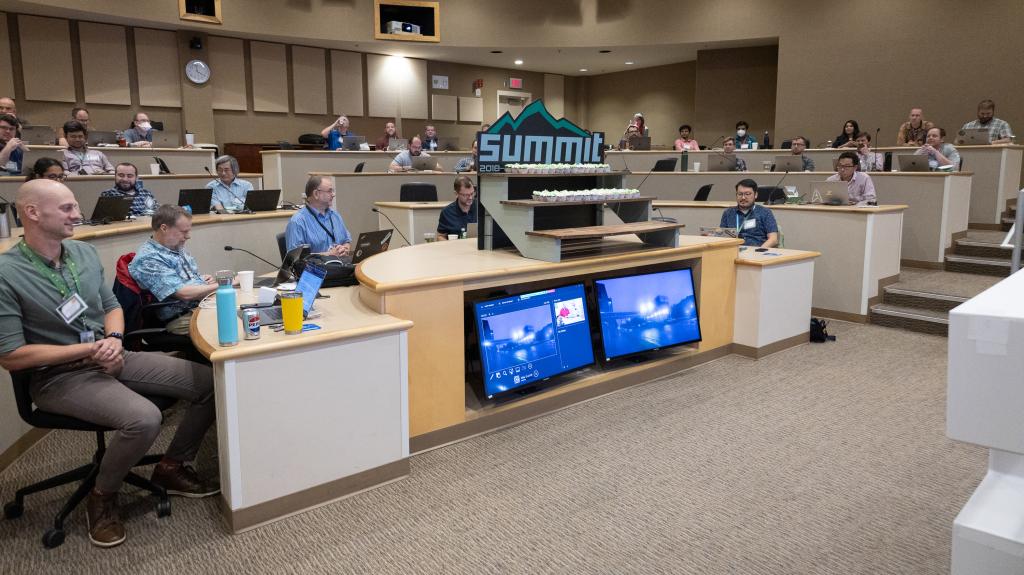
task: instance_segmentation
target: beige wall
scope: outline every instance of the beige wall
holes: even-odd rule
[[[709,147],[720,137],[734,134],[736,122],[742,120],[748,122],[751,134],[760,142],[767,128],[774,143],[774,135],[776,99],[777,51],[775,46],[762,47],[699,51],[696,66],[696,102],[693,126],[699,135],[698,142]]]

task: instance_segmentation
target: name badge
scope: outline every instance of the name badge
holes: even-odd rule
[[[57,307],[57,311],[67,324],[70,324],[89,308],[82,297],[77,293],[73,293]]]
[[[743,229],[746,230],[754,229],[756,226],[756,219],[749,219],[743,222]]]

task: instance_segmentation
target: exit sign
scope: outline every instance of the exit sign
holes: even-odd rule
[[[523,89],[523,78],[517,78],[509,77],[509,87],[513,89]]]

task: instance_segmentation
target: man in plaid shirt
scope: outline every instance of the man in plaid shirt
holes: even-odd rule
[[[131,163],[121,163],[116,166],[115,173],[115,186],[100,193],[102,197],[133,197],[131,212],[132,216],[150,215],[158,206],[151,192],[145,189],[137,176],[137,167]]]
[[[995,106],[993,100],[987,99],[982,101],[978,104],[977,119],[966,123],[962,126],[962,130],[983,128],[988,130],[991,144],[1002,144],[1011,143],[1014,136],[1009,124],[1004,120],[994,117],[994,112]]]

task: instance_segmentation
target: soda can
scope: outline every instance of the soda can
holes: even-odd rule
[[[261,334],[260,317],[259,312],[253,309],[245,309],[243,314],[244,340],[254,340],[259,339]]]

